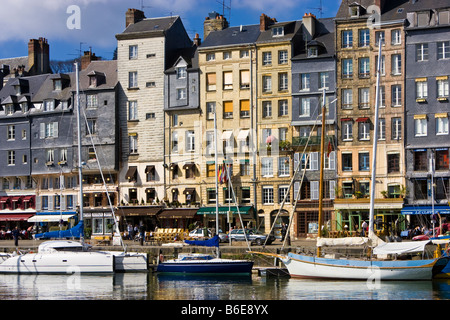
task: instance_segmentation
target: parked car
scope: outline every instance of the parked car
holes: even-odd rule
[[[252,244],[261,245],[265,243],[270,245],[274,240],[275,242],[275,237],[272,235],[268,235],[261,232],[257,230],[251,229],[246,229],[246,233],[247,239]],[[229,237],[233,241],[246,241],[244,231],[243,229],[234,229],[229,233]],[[267,243],[266,241],[267,238]]]
[[[205,236],[205,233],[204,228],[198,228],[193,230],[189,233],[189,237],[191,237],[195,239],[202,238],[210,238],[212,237],[212,233],[210,229],[207,229],[207,236]],[[228,242],[228,235],[219,230],[219,236],[220,242]]]

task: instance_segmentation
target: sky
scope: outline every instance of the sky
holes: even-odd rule
[[[320,17],[319,5],[322,1],[322,18],[334,17],[342,0],[160,0],[27,0],[1,0],[1,6],[3,14],[0,20],[0,58],[28,56],[28,48],[27,44],[30,39],[46,38],[50,46],[50,60],[70,60],[78,57],[81,51],[87,51],[91,48],[94,53],[106,60],[112,59],[114,50],[117,46],[115,35],[121,33],[125,28],[125,14],[128,8],[143,9],[147,18],[171,16],[180,16],[191,40],[197,32],[203,39],[203,22],[210,12],[215,11],[225,15],[231,26],[259,24],[260,15],[264,13],[280,22],[295,20],[300,20],[306,12],[310,12]]]

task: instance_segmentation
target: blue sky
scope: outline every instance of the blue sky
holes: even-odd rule
[[[29,39],[43,37],[49,39],[51,60],[67,60],[75,58],[81,50],[85,51],[92,47],[93,52],[105,59],[111,59],[116,45],[115,35],[122,32],[125,27],[125,13],[128,8],[141,8],[143,2],[146,18],[180,15],[184,25],[191,38],[198,32],[203,39],[203,22],[208,13],[214,11],[221,13],[223,9],[222,2],[232,10],[225,9],[225,16],[231,22],[231,26],[254,24],[259,24],[259,18],[262,12],[280,21],[300,20],[305,12],[310,12],[320,17],[319,9],[320,0],[147,0],[134,0],[128,1],[116,0],[2,0],[2,12],[6,13],[0,21],[0,58],[26,56],[28,52],[27,44]],[[323,17],[333,17],[338,10],[341,0],[322,0],[323,12]],[[73,22],[72,17],[80,17],[80,29],[69,29],[66,21]],[[74,16],[74,11],[68,12],[68,8],[74,5],[80,8],[80,16]]]

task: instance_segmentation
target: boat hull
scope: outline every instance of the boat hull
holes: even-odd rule
[[[115,266],[114,271],[119,272],[144,272],[148,271],[148,255],[145,253],[132,253],[118,252],[110,251],[106,253],[114,254]]]
[[[3,261],[0,265],[0,273],[25,274],[53,274],[102,273],[114,273],[114,257],[112,254],[95,252],[63,252],[50,254],[46,253],[30,253],[22,255],[17,255],[3,256]]]
[[[281,259],[286,266],[291,276],[301,278],[319,278],[357,280],[431,280],[433,275],[432,270],[437,259],[423,260],[409,260],[381,261],[334,259],[320,258],[289,253],[287,257]]]
[[[172,273],[195,274],[251,274],[253,266],[253,261],[216,261],[212,260],[204,261],[172,261],[163,262],[158,264],[157,271],[159,273]]]

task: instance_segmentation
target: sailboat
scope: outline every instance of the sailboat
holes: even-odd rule
[[[322,246],[326,239],[322,238],[323,214],[322,206],[323,198],[323,181],[324,157],[321,156],[320,168],[319,201],[319,224],[317,244],[317,256],[311,256],[303,255],[290,252],[286,255],[266,253],[258,253],[263,255],[270,256],[280,259],[289,271],[291,277],[306,278],[361,280],[431,280],[434,273],[438,273],[447,263],[447,259],[439,258],[423,259],[423,253],[429,241],[425,241],[398,243],[385,243],[374,233],[374,213],[376,160],[378,127],[378,116],[381,57],[381,42],[379,48],[376,93],[374,133],[374,141],[372,159],[371,187],[369,222],[369,233],[367,242],[373,250],[372,254],[378,257],[396,257],[402,254],[414,254],[422,251],[422,259],[416,260],[404,260],[396,259],[390,260],[376,259],[372,256],[365,260],[361,259],[343,259],[322,257]],[[323,155],[325,148],[325,120],[326,110],[324,89],[322,104],[322,120],[321,155]],[[335,241],[338,239],[330,239]]]
[[[146,253],[128,253],[121,240],[124,251],[97,251],[91,250],[91,246],[84,241],[84,230],[83,205],[80,205],[80,221],[73,229],[50,232],[44,234],[40,234],[35,238],[55,238],[60,239],[75,238],[79,238],[81,241],[67,240],[56,240],[46,241],[40,244],[36,253],[32,252],[8,254],[0,254],[0,273],[33,274],[49,273],[54,274],[89,273],[137,272],[148,271],[148,266],[147,262],[148,258]],[[78,63],[75,63],[76,73],[76,78],[78,141],[78,157],[79,179],[82,183],[81,130],[81,116],[80,99],[79,76],[79,68]],[[83,199],[83,186],[80,182],[79,194],[80,192],[80,199]],[[120,234],[116,223],[116,234]]]
[[[203,241],[191,241],[185,240],[185,244],[210,247],[216,247],[216,257],[210,254],[193,253],[183,254],[179,254],[178,258],[165,261],[159,256],[157,268],[158,273],[193,274],[224,275],[230,274],[237,275],[250,275],[253,267],[253,261],[247,260],[237,260],[220,258],[219,236],[215,235],[213,238]],[[216,113],[214,112],[215,157],[216,173],[215,181],[216,199],[216,230],[219,231],[219,218],[218,195],[218,174],[217,125]],[[227,171],[229,181],[229,171]]]

